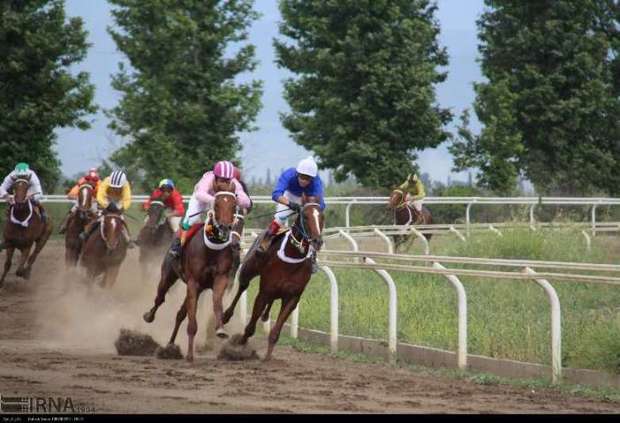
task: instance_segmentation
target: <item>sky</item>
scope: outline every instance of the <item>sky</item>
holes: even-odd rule
[[[115,150],[126,142],[107,128],[109,121],[102,111],[116,106],[122,95],[111,88],[111,75],[118,71],[118,63],[127,59],[117,49],[106,28],[115,25],[110,12],[111,6],[104,0],[66,0],[66,12],[68,16],[79,16],[83,18],[89,41],[92,45],[85,60],[71,69],[75,72],[84,71],[89,72],[91,82],[96,86],[95,101],[100,107],[99,112],[89,117],[92,127],[87,131],[71,128],[57,130],[58,140],[56,148],[62,163],[61,169],[66,176],[71,176],[92,166],[97,166]],[[278,36],[278,25],[280,15],[276,0],[255,0],[255,9],[262,14],[249,30],[249,41],[256,46],[256,57],[259,63],[255,72],[241,77],[263,80],[263,107],[256,120],[257,131],[240,134],[243,147],[241,154],[245,178],[264,178],[269,167],[273,178],[281,169],[292,166],[312,153],[294,143],[280,121],[278,113],[290,110],[283,96],[283,80],[290,76],[289,72],[276,66],[272,39]],[[449,57],[448,76],[446,81],[436,86],[437,101],[440,106],[450,108],[455,117],[448,129],[453,131],[462,110],[471,108],[474,98],[473,83],[483,80],[477,60],[477,34],[475,22],[483,10],[483,0],[439,0],[437,15],[441,30],[439,44],[447,49]],[[445,143],[435,149],[427,149],[420,152],[418,162],[421,172],[429,173],[431,178],[445,183],[449,177],[453,180],[467,180],[467,173],[451,173],[452,159]],[[471,127],[477,132],[480,126],[473,115]]]

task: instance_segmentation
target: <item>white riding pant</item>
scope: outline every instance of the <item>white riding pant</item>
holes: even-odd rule
[[[202,213],[199,212],[212,208],[212,203],[204,203],[197,200],[193,194],[190,199],[186,213],[182,221],[190,226],[201,221]]]
[[[415,208],[416,211],[421,212],[422,212],[422,199],[416,200],[411,200],[409,195],[407,195],[407,200],[408,204]]]
[[[288,226],[288,217],[296,212],[292,211],[287,206],[277,202],[276,208],[276,213],[274,214],[274,218],[280,226]],[[291,193],[288,190],[284,192],[283,196],[287,198],[289,201],[294,202],[301,205],[301,197],[295,195]]]
[[[171,215],[166,217],[166,220],[169,226],[174,233],[177,233],[178,230],[181,222],[182,218],[181,216]],[[145,216],[144,222],[146,223],[148,220],[148,216]]]

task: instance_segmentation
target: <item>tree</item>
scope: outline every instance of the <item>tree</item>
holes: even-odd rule
[[[473,135],[468,128],[469,114],[463,114],[458,137],[449,149],[456,157],[454,171],[476,166],[480,169],[479,182],[487,188],[506,193],[515,190],[518,176],[525,176],[533,183],[539,193],[580,195],[603,191],[612,194],[620,193],[620,174],[617,170],[620,165],[620,101],[618,85],[619,10],[617,0],[561,0],[547,1],[485,0],[488,9],[478,21],[482,70],[488,82],[475,84],[476,98],[474,106],[478,119],[485,125],[479,135]]]
[[[121,63],[112,83],[113,87],[124,94],[118,106],[107,112],[112,119],[110,128],[129,142],[111,156],[111,161],[122,168],[144,171],[143,190],[150,190],[162,177],[172,178],[182,190],[189,192],[199,177],[218,160],[234,159],[240,148],[238,132],[254,129],[252,123],[260,108],[261,82],[236,83],[234,79],[241,74],[255,69],[254,46],[246,43],[248,26],[258,16],[252,9],[252,0],[209,1],[199,0],[110,0],[116,7],[111,13],[121,30],[108,29],[118,47],[128,58],[133,69],[129,70]]]
[[[281,116],[282,121],[297,143],[315,152],[321,168],[333,168],[336,181],[342,182],[352,173],[364,186],[386,186],[399,183],[412,171],[417,171],[415,151],[436,146],[448,138],[442,127],[452,118],[450,112],[435,105],[434,84],[444,81],[446,74],[438,71],[437,67],[448,65],[446,50],[439,47],[437,40],[439,29],[434,17],[436,5],[427,0],[281,0],[280,7],[284,22],[280,26],[280,32],[292,42],[274,40],[278,65],[286,68],[297,75],[296,79],[288,79],[285,84],[285,97],[292,111]]]
[[[55,129],[61,127],[75,127],[86,130],[90,126],[85,116],[95,112],[97,108],[93,105],[94,87],[89,81],[88,73],[80,72],[73,76],[68,68],[84,59],[89,45],[86,41],[87,36],[81,18],[66,18],[63,0],[33,0],[29,1],[0,1],[0,173],[5,176],[20,161],[28,162],[40,177],[45,192],[53,192],[60,177],[60,162],[54,149],[56,140]]]

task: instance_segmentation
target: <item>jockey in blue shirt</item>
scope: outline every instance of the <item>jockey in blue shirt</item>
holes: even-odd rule
[[[276,212],[273,220],[270,226],[257,249],[258,253],[265,253],[268,249],[274,236],[277,234],[281,227],[286,225],[289,216],[293,214],[301,211],[302,194],[319,197],[319,201],[321,210],[325,210],[325,204],[323,198],[324,191],[322,182],[318,174],[318,167],[315,161],[311,158],[307,158],[300,161],[296,168],[291,167],[283,172],[280,176],[276,186],[272,193],[272,197],[273,201],[277,202]]]

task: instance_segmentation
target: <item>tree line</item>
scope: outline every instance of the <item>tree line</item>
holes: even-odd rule
[[[464,111],[454,134],[446,128],[454,119],[452,111],[438,104],[434,88],[447,78],[448,53],[440,44],[436,2],[428,0],[280,0],[280,36],[273,40],[277,64],[294,75],[285,81],[283,94],[291,110],[279,117],[295,142],[312,151],[322,169],[331,169],[337,182],[352,176],[363,186],[389,188],[417,169],[417,152],[447,142],[456,162],[453,170],[477,169],[477,185],[498,194],[513,194],[520,178],[528,178],[540,194],[579,195],[620,193],[620,48],[618,0],[485,0],[485,10],[477,21],[480,61],[484,82],[474,84],[476,97],[471,110]],[[227,159],[239,162],[239,132],[256,130],[254,121],[261,107],[262,82],[254,79],[239,83],[239,75],[250,75],[256,69],[255,46],[248,41],[248,29],[259,16],[252,0],[109,0],[115,25],[107,30],[132,67],[120,64],[111,86],[123,95],[117,105],[104,113],[110,118],[109,128],[128,142],[102,166],[124,168],[145,192],[163,176],[173,177],[187,193],[200,175],[217,160]],[[9,0],[0,2],[0,171],[5,175],[17,161],[29,161],[50,192],[60,179],[60,162],[54,150],[56,127],[89,128],[88,116],[96,111],[93,87],[86,72],[72,73],[69,68],[84,59],[90,47],[81,17],[66,17],[64,0]],[[478,134],[469,128],[472,111],[483,126]]]

